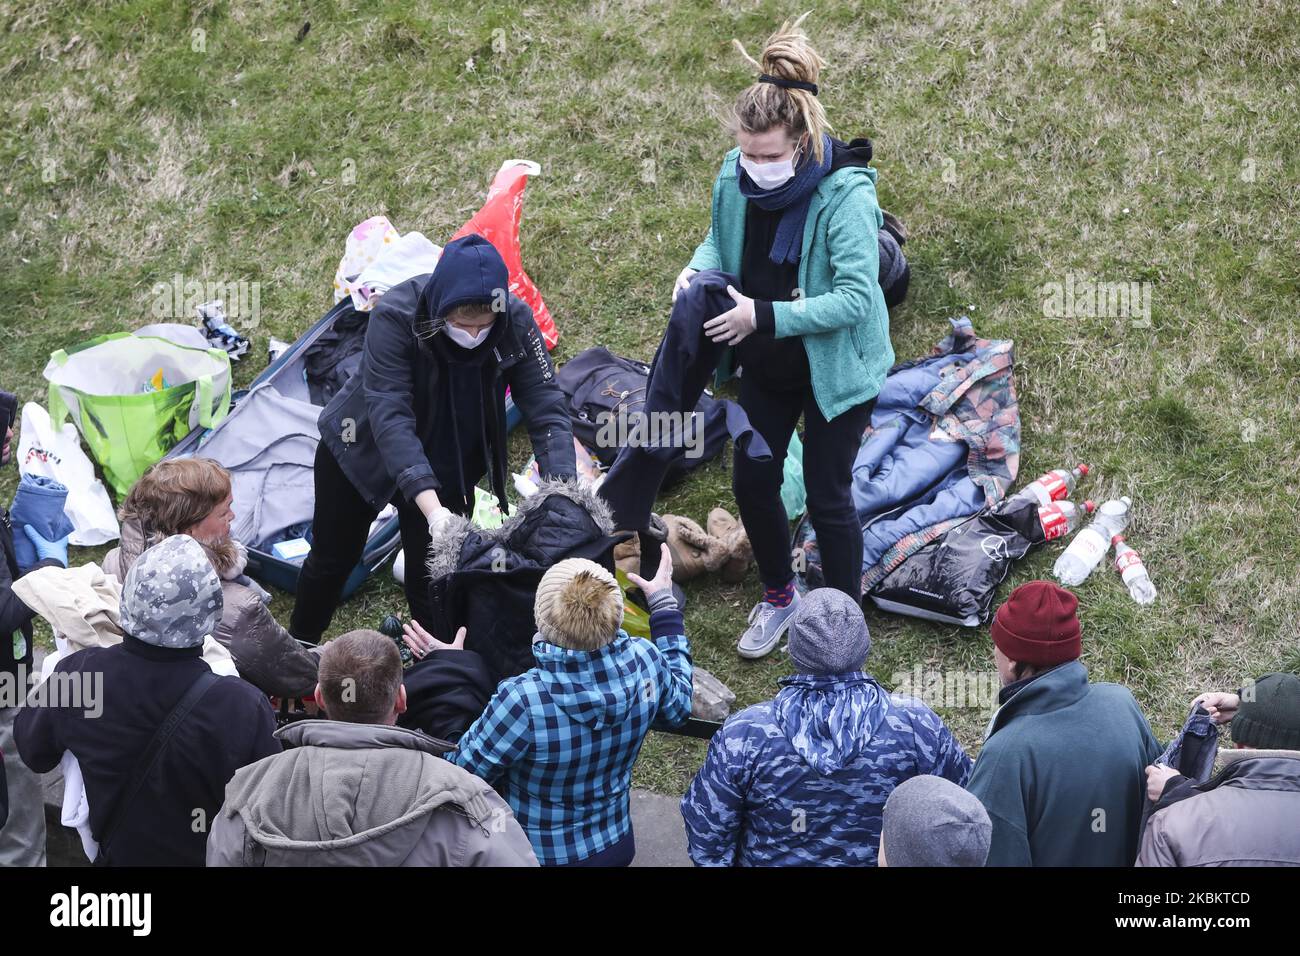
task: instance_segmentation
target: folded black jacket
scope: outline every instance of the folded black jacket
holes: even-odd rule
[[[454,743],[482,713],[495,690],[496,683],[482,657],[472,650],[438,650],[431,653],[410,667],[405,673],[403,679],[407,694],[407,710],[397,718],[400,727],[420,730],[433,737]]]

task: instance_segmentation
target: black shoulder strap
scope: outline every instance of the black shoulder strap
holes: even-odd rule
[[[99,851],[95,861],[96,865],[112,865],[107,851],[124,817],[161,757],[163,751],[176,730],[203,696],[220,678],[205,666],[204,672],[195,679],[158,728],[149,744],[136,763],[122,797],[99,842]]]

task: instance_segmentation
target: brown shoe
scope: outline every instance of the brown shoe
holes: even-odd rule
[[[728,553],[721,540],[709,534],[693,520],[687,517],[669,514],[662,517],[668,528],[668,542],[674,553],[674,581],[682,582],[718,570],[727,559]]]
[[[725,509],[719,507],[710,511],[706,523],[706,527],[709,534],[721,541],[728,557],[720,567],[720,577],[727,583],[737,583],[743,580],[753,560],[753,551],[743,525]]]
[[[615,546],[612,553],[616,568],[626,573],[640,573],[640,540],[638,535],[632,534],[627,540]]]

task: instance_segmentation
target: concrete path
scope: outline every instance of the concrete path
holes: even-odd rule
[[[692,865],[687,853],[684,827],[678,797],[666,796],[643,790],[636,789],[632,791],[631,808],[636,848],[633,867],[688,867]]]

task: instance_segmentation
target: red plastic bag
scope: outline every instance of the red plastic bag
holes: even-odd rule
[[[502,164],[491,185],[486,200],[478,212],[455,233],[453,240],[471,234],[478,234],[490,241],[501,255],[508,269],[510,283],[509,290],[530,306],[548,349],[553,349],[558,340],[558,330],[539,291],[522,267],[519,235],[523,196],[528,176],[540,174],[540,165],[526,160],[508,160]]]

